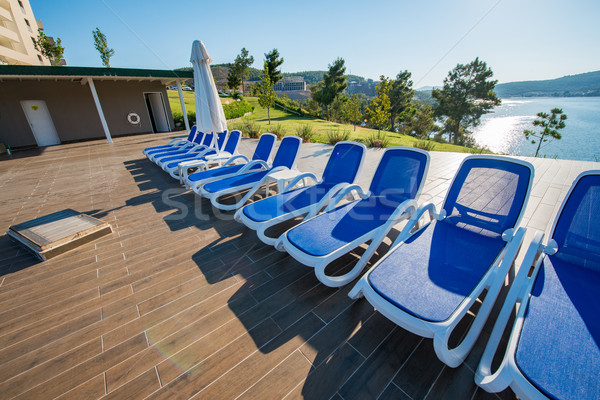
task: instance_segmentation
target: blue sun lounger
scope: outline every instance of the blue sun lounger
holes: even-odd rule
[[[600,399],[600,224],[597,219],[600,212],[600,170],[584,172],[577,177],[561,206],[553,225],[548,243],[543,245],[543,232],[536,232],[497,320],[483,355],[475,377],[476,383],[489,392],[500,392],[509,386],[522,399]],[[518,309],[504,356],[496,372],[492,373],[492,361],[497,351],[500,340],[516,305]]]
[[[213,206],[222,210],[233,210],[242,206],[255,194],[257,190],[264,186],[269,176],[275,172],[295,169],[296,162],[300,149],[303,140],[296,136],[285,136],[282,140],[273,161],[273,164],[269,167],[266,163],[258,162],[263,164],[264,170],[252,172],[247,172],[205,184],[199,188],[198,193],[203,197],[210,199]],[[219,201],[224,196],[233,194],[247,189],[247,193],[238,201],[232,204],[226,204]]]
[[[274,245],[277,238],[268,237],[264,232],[270,227],[290,219],[306,214],[307,219],[315,215],[324,208],[336,193],[344,187],[354,182],[362,166],[366,149],[365,145],[354,142],[342,141],[336,144],[324,170],[321,181],[318,181],[313,173],[304,173],[293,179],[281,193],[247,205],[236,212],[234,219],[257,231],[260,240],[267,244]],[[299,182],[311,177],[315,183],[314,185],[293,189]]]
[[[197,129],[195,125],[193,125],[187,138],[176,138],[170,141],[164,145],[154,146],[146,148],[142,151],[145,156],[150,152],[160,150],[167,150],[172,149],[174,150],[179,148],[184,145],[188,144],[192,144],[194,139],[196,136]]]
[[[164,169],[164,166],[175,161],[180,162],[199,158],[207,155],[219,153],[223,147],[228,133],[225,131],[217,134],[215,139],[214,134],[207,134],[207,136],[212,135],[213,139],[210,144],[207,145],[208,140],[205,136],[203,140],[202,146],[198,146],[195,148],[184,154],[179,154],[160,158],[156,156],[155,161],[160,167]]]
[[[163,163],[162,168],[174,178],[180,180],[180,165],[183,163],[188,163],[188,165],[192,163],[195,165],[201,163],[205,165],[219,164],[222,160],[226,160],[236,155],[238,155],[237,150],[241,137],[241,132],[238,130],[234,130],[228,136],[222,151],[217,151],[215,148],[205,152],[200,152],[194,157],[190,158],[186,158],[182,161],[179,159]]]
[[[235,156],[228,160],[222,167],[199,171],[187,175],[187,169],[183,170],[182,180],[186,187],[198,193],[200,187],[205,184],[213,181],[222,179],[246,172],[262,170],[268,167],[267,163],[271,157],[274,149],[274,145],[277,139],[275,135],[271,133],[265,133],[261,135],[251,160],[242,155]]]
[[[349,185],[338,192],[323,213],[305,221],[290,229],[277,240],[275,247],[281,251],[286,251],[294,258],[307,266],[314,267],[317,278],[327,286],[336,287],[347,284],[357,277],[394,225],[410,217],[417,208],[416,200],[421,191],[429,165],[429,154],[422,150],[412,148],[392,147],[385,151],[373,177],[368,193],[364,194],[359,185]],[[335,276],[327,274],[326,267],[333,261],[370,240],[371,244],[351,271],[343,275]],[[360,193],[360,199],[337,207],[338,203],[353,191]]]
[[[202,141],[205,135],[203,132],[197,131],[195,136],[191,142],[184,143],[180,146],[171,146],[164,148],[151,149],[146,152],[146,156],[149,160],[154,162],[154,157],[159,154],[173,153],[175,152],[184,153],[189,151],[195,147],[202,144]]]
[[[147,154],[149,160],[157,164],[159,159],[165,157],[185,154],[208,146],[206,144],[207,142],[209,147],[215,135],[211,133],[204,133],[198,132],[191,145],[185,145],[178,149],[174,149],[151,151]]]
[[[434,351],[444,363],[451,367],[459,366],[475,344],[520,247],[525,233],[525,228],[516,228],[523,215],[530,191],[534,173],[533,166],[526,162],[506,157],[484,156],[470,156],[463,161],[448,191],[441,212],[437,213],[433,204],[424,205],[413,215],[388,253],[365,274],[348,294],[354,299],[364,296],[380,313],[401,327],[423,337],[433,338]],[[486,288],[487,293],[470,327],[461,342],[455,348],[449,348],[449,340],[453,332]],[[431,221],[420,228],[416,224],[429,213]]]

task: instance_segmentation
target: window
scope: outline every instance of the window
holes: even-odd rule
[[[23,4],[21,0],[18,0],[18,3],[23,13],[25,13],[25,10]]]
[[[30,31],[28,32],[32,32],[32,29],[30,24],[28,20],[26,19],[24,19],[25,22],[27,26],[27,29]]]
[[[40,55],[37,55],[39,62],[40,65],[44,65],[42,58]]]

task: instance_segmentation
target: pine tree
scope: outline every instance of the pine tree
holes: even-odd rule
[[[346,69],[344,59],[338,57],[332,64],[328,65],[328,71],[324,75],[323,81],[316,85],[318,85],[312,93],[313,99],[319,103],[323,108],[328,120],[330,117],[329,106],[333,103],[337,95],[343,92],[347,86],[347,82],[345,74]]]
[[[436,113],[438,118],[444,120],[444,133],[448,133],[450,142],[456,144],[465,144],[469,142],[469,127],[479,125],[481,116],[502,103],[494,91],[497,80],[491,80],[493,73],[486,63],[477,59],[466,65],[459,64],[452,70],[444,80],[443,89],[434,89],[431,94],[438,102]]]
[[[268,68],[270,81],[274,85],[280,81],[283,77],[282,72],[278,69],[284,61],[284,59],[280,57],[278,50],[275,48],[270,52],[265,54],[265,62]]]
[[[553,108],[550,112],[551,114],[540,112],[535,115],[539,118],[533,121],[533,126],[542,128],[539,132],[528,130],[524,130],[525,139],[531,140],[531,144],[536,144],[536,139],[538,144],[535,155],[537,157],[542,144],[552,139],[560,140],[562,136],[558,130],[566,127],[565,120],[567,119],[567,115],[563,113],[563,110],[558,108]]]

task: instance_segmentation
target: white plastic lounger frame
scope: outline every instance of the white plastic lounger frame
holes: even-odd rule
[[[298,149],[291,168],[283,166],[274,167],[270,168],[264,161],[254,161],[248,164],[257,163],[261,164],[270,171],[258,181],[256,182],[227,189],[212,193],[208,192],[201,187],[199,189],[199,194],[203,197],[208,198],[213,206],[221,210],[227,211],[236,210],[242,206],[260,189],[267,183],[267,179],[273,174],[280,171],[291,170],[296,170],[296,164],[300,150],[300,146]],[[224,196],[242,191],[248,189],[248,191],[240,200],[233,204],[225,204],[220,202],[219,199]],[[291,135],[284,138],[290,140],[295,139],[302,143],[302,138]],[[240,174],[235,175],[241,175],[241,171]]]
[[[545,254],[552,255],[558,251],[557,243],[552,238],[544,246],[543,242],[544,232],[536,231],[497,319],[479,364],[475,377],[476,384],[488,392],[500,392],[510,386],[517,396],[524,399],[548,399],[546,395],[541,392],[528,380],[523,375],[516,364],[515,355],[529,302],[531,292],[533,288]],[[504,332],[514,308],[518,303],[519,305],[504,356],[498,369],[492,373],[492,362]],[[589,175],[600,175],[600,170],[585,171],[577,177],[563,201],[555,218],[550,232],[552,236],[568,199],[582,177]],[[534,271],[530,271],[532,265]]]
[[[249,228],[257,231],[257,235],[264,244],[275,245],[278,238],[268,237],[265,232],[268,228],[293,218],[306,214],[303,220],[310,219],[326,207],[336,194],[341,190],[349,185],[349,183],[339,183],[329,190],[325,196],[318,202],[276,217],[266,221],[260,222],[255,221],[247,217],[243,212],[243,208],[239,209],[234,216],[235,221],[245,224]],[[316,179],[315,175],[311,173],[303,173],[292,180],[285,188],[282,193],[285,193],[293,189],[299,182],[309,178],[313,180],[314,184],[319,184],[323,182]],[[360,174],[364,161],[364,157],[366,150],[366,146],[360,143],[348,141],[341,141],[336,144],[351,144],[363,147],[363,156],[360,162],[355,178]]]
[[[427,228],[433,219],[440,221],[446,218],[446,213],[443,209],[439,214],[431,202],[420,207],[413,215],[386,255],[365,273],[349,293],[349,298],[358,299],[364,296],[379,312],[401,327],[423,337],[433,338],[434,349],[440,360],[450,367],[457,367],[462,363],[473,347],[490,313],[507,275],[520,249],[526,230],[526,228],[508,229],[502,233],[502,239],[507,243],[488,270],[473,290],[460,304],[447,320],[440,322],[432,322],[421,319],[401,310],[375,291],[369,282],[369,275],[400,246],[409,238],[420,231]],[[473,305],[484,289],[488,291],[467,334],[456,348],[449,348],[449,340],[454,330]],[[513,227],[518,226],[523,216],[530,193],[534,174],[533,167],[529,163],[507,157],[493,156],[468,156],[463,163],[472,158],[505,160],[526,166],[531,169],[530,178],[527,191],[522,208]],[[418,229],[411,232],[417,225],[425,213],[429,213],[430,221]],[[446,203],[450,191],[449,189],[442,204]],[[457,177],[458,172],[454,177],[450,189]]]
[[[269,167],[267,162],[260,160],[251,160],[243,155],[237,155],[227,160],[225,164],[223,164],[221,168],[225,168],[230,166],[237,165],[240,161],[246,164],[239,170],[230,174],[224,174],[219,176],[198,181],[189,181],[187,169],[182,178],[186,187],[194,191],[196,194],[201,195],[200,191],[200,187],[207,183],[227,178],[247,172],[256,165],[262,165],[261,170],[268,169]],[[267,160],[272,159],[275,147],[274,144],[270,150]],[[276,142],[276,135],[269,133],[263,133],[261,137],[264,135],[273,136]],[[258,168],[250,172],[259,171]]]
[[[221,164],[234,156],[239,155],[237,151],[241,137],[241,131],[233,130],[224,142],[221,150],[217,150],[217,153],[206,156],[197,155],[197,158],[179,163],[174,167],[167,167],[171,163],[166,163],[163,167],[164,170],[171,175],[174,179],[178,179],[182,184],[181,174],[182,170],[197,167],[201,170],[206,170],[210,166],[215,166],[213,165],[221,166]],[[225,151],[230,141],[236,141],[232,152]]]
[[[389,147],[386,151],[400,149],[423,153],[427,157],[422,179],[418,188],[414,199],[407,200],[398,205],[386,222],[377,228],[346,244],[325,256],[313,256],[302,251],[292,244],[287,237],[287,231],[276,240],[275,248],[280,251],[286,251],[297,260],[310,267],[314,267],[317,278],[325,285],[331,287],[342,287],[357,278],[379,246],[393,227],[401,221],[410,218],[417,209],[418,205],[417,200],[422,190],[428,171],[430,158],[428,152],[419,149],[406,147]],[[372,242],[350,272],[343,275],[337,276],[326,275],[325,268],[333,261],[356,248],[369,240]],[[329,203],[323,214],[335,209],[342,200],[354,192],[360,196],[358,201],[368,198],[370,193],[365,193],[359,185],[355,184],[343,187]],[[311,220],[305,219],[301,224]]]

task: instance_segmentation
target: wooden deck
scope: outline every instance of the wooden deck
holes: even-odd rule
[[[0,239],[0,398],[69,398],[296,399],[478,399],[497,398],[477,388],[472,378],[485,342],[482,338],[463,366],[456,369],[446,368],[434,355],[432,341],[415,336],[387,321],[365,301],[353,302],[346,296],[352,285],[335,290],[318,283],[312,270],[257,240],[255,233],[232,221],[232,213],[215,214],[209,203],[193,195],[142,156],[141,149],[165,142],[169,134],[117,138],[112,145],[101,141],[70,144],[0,157],[0,229],[70,207],[110,223],[115,233],[43,263],[3,235]],[[535,159],[536,179],[523,225],[545,230],[576,174],[587,169],[600,169],[599,163]],[[434,152],[426,185],[420,200],[441,203],[454,172],[465,155]],[[304,144],[298,169],[321,173],[331,147],[319,144]],[[382,152],[370,149],[359,181],[366,189]],[[250,155],[256,142],[243,140],[241,153]],[[336,264],[341,270],[357,257],[353,253]],[[508,390],[499,398],[515,398]]]

